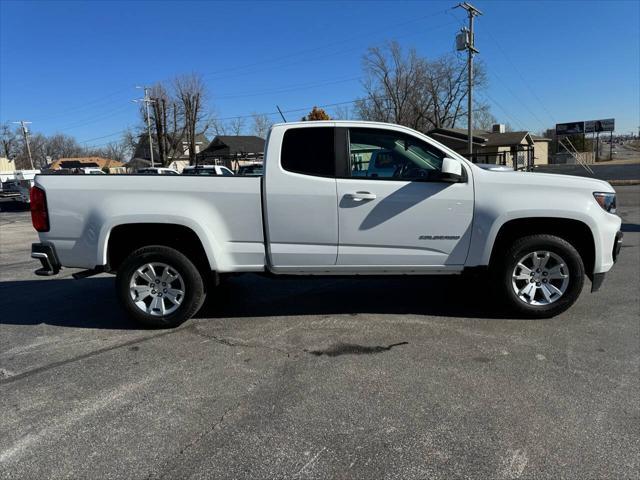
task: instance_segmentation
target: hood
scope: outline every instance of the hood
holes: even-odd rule
[[[530,186],[553,187],[571,189],[580,189],[589,190],[593,192],[616,192],[608,182],[590,177],[545,173],[517,171],[498,171],[479,169],[478,174],[482,176],[490,176],[487,180],[500,183],[521,184]]]
[[[483,169],[483,170],[498,171],[513,171],[515,170],[511,167],[503,165],[496,164],[482,163],[475,163],[476,166]]]

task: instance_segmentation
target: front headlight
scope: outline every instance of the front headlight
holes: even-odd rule
[[[614,193],[594,192],[593,195],[598,204],[606,211],[609,213],[616,214],[616,194]]]

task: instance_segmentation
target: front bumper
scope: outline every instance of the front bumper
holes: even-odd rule
[[[31,257],[37,259],[41,262],[42,267],[34,272],[36,275],[43,276],[51,276],[59,273],[61,266],[56,253],[54,245],[42,243],[33,243],[31,250]]]
[[[616,262],[621,249],[622,248],[623,234],[620,230],[616,234],[612,254],[613,259],[614,263]]]
[[[612,252],[613,263],[617,261],[621,248],[622,248],[623,234],[621,231],[618,231],[615,236]],[[599,290],[603,282],[605,277],[605,273],[597,273],[593,275],[592,282],[592,286],[591,291],[592,293]]]

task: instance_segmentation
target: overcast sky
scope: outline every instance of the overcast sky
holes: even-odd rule
[[[450,10],[457,2],[380,2],[169,2],[24,2],[0,1],[0,120],[32,120],[32,130],[45,133],[64,132],[96,146],[117,139],[120,131],[137,122],[136,106],[129,101],[141,94],[134,87],[194,71],[203,74],[210,90],[209,104],[221,118],[275,110],[276,103],[285,111],[350,101],[361,95],[362,56],[366,48],[395,38],[405,47],[415,47],[422,55],[432,58],[454,51],[454,35],[466,21],[462,9]],[[476,20],[476,44],[489,75],[489,88],[479,97],[491,104],[493,115],[514,128],[538,132],[559,122],[615,117],[617,133],[626,133],[640,126],[640,1],[565,1],[498,2],[472,1],[485,14]],[[291,119],[299,119],[303,111],[289,114]]]

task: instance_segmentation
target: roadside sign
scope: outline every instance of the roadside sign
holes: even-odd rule
[[[587,130],[585,131],[598,132],[613,132],[615,129],[615,119],[611,118],[612,119],[603,119],[589,122],[585,122],[585,130],[587,123],[593,123],[593,130]]]
[[[556,124],[556,135],[569,135],[590,133],[603,132],[613,132],[615,128],[615,119],[611,118],[612,119],[605,119],[576,122],[571,122],[559,124]]]
[[[579,122],[571,122],[559,124],[556,124],[556,135],[564,135],[583,134],[585,131],[585,121]]]

